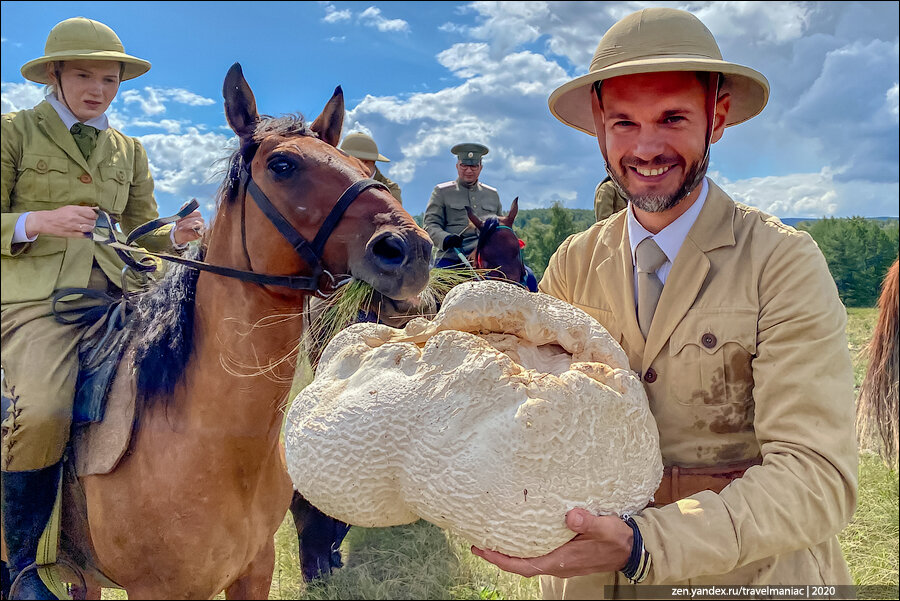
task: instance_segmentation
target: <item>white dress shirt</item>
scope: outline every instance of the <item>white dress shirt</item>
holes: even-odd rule
[[[708,194],[708,184],[707,179],[703,178],[699,196],[692,206],[674,221],[656,234],[652,234],[639,223],[634,215],[632,203],[628,205],[627,223],[634,273],[635,286],[634,291],[635,306],[637,306],[638,295],[637,286],[637,272],[635,254],[635,250],[638,244],[648,237],[652,238],[667,257],[667,261],[657,270],[657,276],[664,285],[673,263],[687,235],[697,218],[704,204]]]

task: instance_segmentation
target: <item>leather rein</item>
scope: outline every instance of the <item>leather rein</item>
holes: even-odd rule
[[[307,241],[290,223],[253,180],[248,163],[241,171],[242,207],[241,232],[244,251],[248,258],[245,227],[245,214],[246,194],[250,195],[263,213],[289,243],[304,262],[312,268],[312,274],[308,276],[267,274],[211,264],[166,253],[156,253],[132,245],[139,238],[167,224],[172,223],[194,211],[200,204],[194,199],[174,216],[154,220],[137,227],[128,236],[124,245],[116,240],[112,218],[101,210],[93,236],[94,241],[111,246],[123,260],[129,268],[142,273],[154,272],[158,265],[150,258],[135,259],[127,253],[136,252],[186,266],[198,270],[257,284],[311,291],[320,296],[327,296],[350,279],[349,275],[337,277],[327,270],[322,261],[323,248],[345,212],[362,192],[373,187],[387,188],[384,184],[373,179],[362,179],[354,183],[344,191],[324,221],[312,242]],[[109,230],[109,236],[96,232],[96,228]]]

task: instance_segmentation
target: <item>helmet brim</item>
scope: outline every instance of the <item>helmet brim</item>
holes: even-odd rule
[[[769,94],[768,80],[760,73],[750,68],[724,61],[706,58],[665,56],[622,62],[581,76],[562,85],[551,94],[548,101],[550,112],[564,124],[591,135],[596,135],[591,106],[591,90],[594,83],[620,76],[647,73],[679,71],[704,72],[718,72],[724,75],[723,91],[731,93],[731,106],[725,123],[726,127],[738,124],[748,120],[761,112],[767,103]]]

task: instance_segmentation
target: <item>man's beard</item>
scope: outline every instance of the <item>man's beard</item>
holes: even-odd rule
[[[665,211],[676,206],[699,185],[707,171],[709,163],[709,152],[701,162],[693,164],[686,174],[681,185],[676,192],[670,195],[658,194],[633,195],[625,187],[613,170],[607,166],[607,173],[625,198],[637,208],[650,213],[657,213]]]

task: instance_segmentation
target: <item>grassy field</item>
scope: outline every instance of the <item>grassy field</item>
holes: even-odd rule
[[[471,554],[467,542],[424,522],[399,527],[376,529],[352,528],[342,547],[345,566],[326,579],[309,585],[304,584],[300,575],[297,540],[292,521],[288,517],[276,535],[276,564],[270,599],[540,599],[537,581],[504,573]],[[898,585],[898,475],[884,466],[880,459],[863,451],[860,456],[860,487],[858,508],[852,521],[840,535],[843,550],[856,583],[862,585]],[[876,317],[876,309],[849,309],[847,330],[858,386],[865,369],[865,358],[860,353],[871,336]],[[120,591],[104,591],[104,598],[125,598]]]

